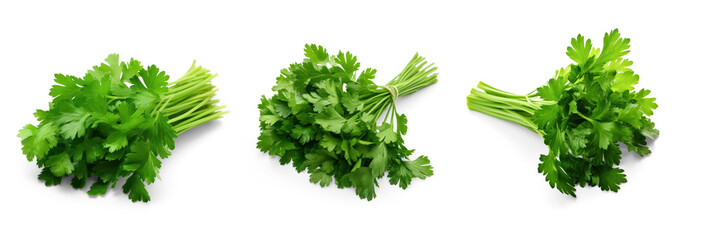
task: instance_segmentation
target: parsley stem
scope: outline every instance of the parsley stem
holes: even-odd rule
[[[395,86],[398,90],[398,97],[406,96],[437,82],[437,74],[433,73],[439,68],[433,67],[433,63],[427,65],[425,58],[415,54],[411,61],[405,67],[402,72],[386,84],[386,86]]]
[[[437,74],[433,73],[438,69],[431,64],[428,64],[423,57],[416,54],[400,73],[387,83],[385,88],[379,86],[378,89],[371,90],[359,97],[363,104],[363,110],[357,113],[359,117],[362,113],[370,114],[376,123],[384,113],[385,115],[383,121],[388,123],[393,127],[397,125],[395,123],[396,119],[397,111],[395,102],[396,98],[409,95],[421,89],[431,85],[437,82]],[[389,91],[395,91],[395,96]]]
[[[474,99],[480,99],[500,104],[507,105],[514,107],[516,107],[521,110],[530,112],[532,115],[535,110],[540,109],[540,105],[536,102],[537,100],[527,102],[525,97],[524,99],[507,98],[493,95],[473,89],[472,88],[471,93],[474,97]]]
[[[175,101],[173,102],[177,102],[177,105],[170,105],[161,110],[162,111],[176,111],[188,108],[189,105],[195,104],[201,100],[199,99],[206,98],[211,98],[215,96],[216,89],[212,90],[214,91],[204,93],[194,96],[193,95],[190,99],[186,99],[180,102]]]
[[[179,112],[184,111],[190,106],[186,105],[180,105],[175,108],[171,109],[167,109],[160,111],[163,113],[167,115],[172,115]],[[209,105],[214,104],[219,102],[219,100],[217,99],[215,100],[210,100],[204,105]]]
[[[175,98],[187,96],[189,95],[189,92],[196,91],[213,87],[210,83],[210,82],[213,78],[217,76],[217,74],[213,74],[215,75],[210,75],[209,77],[202,79],[198,81],[188,83],[182,86],[177,86],[172,89],[169,90],[169,93],[165,94],[168,95],[172,96]]]
[[[108,95],[105,97],[113,100],[120,100],[127,99],[127,97],[121,97],[109,95]]]
[[[374,117],[376,123],[382,115],[385,114],[384,122],[390,120],[389,124],[393,127],[395,126],[397,111],[395,103],[396,98],[409,95],[421,89],[431,85],[437,82],[437,74],[433,73],[438,69],[432,64],[428,64],[423,57],[416,54],[414,56],[401,72],[385,85],[387,88],[380,87],[376,90],[372,90],[366,95],[360,97],[364,105],[362,112],[369,114]],[[395,96],[389,91],[395,91]]]
[[[577,112],[577,116],[578,115],[584,119],[592,123],[595,122],[596,122],[596,121],[590,118],[579,112]]]
[[[533,97],[534,96],[524,95],[520,95],[511,93],[498,89],[487,84],[481,81],[478,84],[477,88],[484,90],[487,93],[496,96],[504,97],[509,98],[516,98],[521,99],[529,97]]]
[[[218,89],[211,84],[212,79],[218,74],[210,74],[208,70],[200,66],[196,66],[194,61],[193,64],[183,77],[169,84],[169,90],[162,98],[155,110],[165,115],[175,131],[180,134],[194,127],[219,118],[227,112],[219,111],[225,107],[213,105],[220,101],[214,98]]]
[[[176,117],[169,119],[168,123],[171,123],[176,122],[187,117],[195,111],[200,108],[204,106],[209,100],[210,99],[204,99],[204,100],[200,102],[196,105],[186,112]]]
[[[175,127],[174,129],[178,135],[179,135],[184,132],[195,127],[211,121],[214,120],[221,118],[223,114],[229,113],[228,111],[224,111],[224,112],[220,111],[206,117],[193,122]]]
[[[198,122],[205,123],[200,121],[200,120],[209,118],[213,116],[221,115],[221,112],[217,112],[217,111],[222,109],[225,107],[221,106],[215,106],[217,107],[212,107],[204,109],[201,110],[191,115],[189,118],[174,125],[174,130],[176,130],[183,127],[184,126],[189,126]],[[193,127],[198,125],[200,124],[198,124],[193,126]]]
[[[472,110],[480,112],[490,116],[505,120],[521,125],[534,132],[539,133],[538,127],[530,120],[526,117],[516,112],[497,108],[487,107],[480,104],[473,104],[468,107]]]
[[[195,78],[188,82],[181,85],[177,84],[172,87],[171,88],[169,92],[174,93],[181,92],[185,89],[190,88],[196,88],[200,86],[201,85],[206,84],[213,78],[217,76],[215,75],[208,75],[210,76],[204,75],[206,76],[200,76]]]
[[[169,85],[176,85],[184,81],[187,81],[191,79],[206,73],[210,71],[206,69],[201,66],[196,66],[196,61],[193,61],[192,65],[191,66],[184,76],[177,80],[170,83]]]
[[[486,100],[482,98],[477,97],[473,95],[473,97],[469,98],[469,102],[470,101],[476,104],[480,103],[480,104],[484,106],[489,107],[500,109],[513,110],[523,111],[528,113],[530,114],[534,114],[534,110],[527,108],[525,108],[518,106],[507,104],[502,103],[489,100]]]
[[[472,89],[470,94],[467,98],[467,102],[469,109],[477,111],[485,114],[491,116],[521,125],[532,131],[543,135],[533,120],[535,112],[545,105],[555,104],[557,102],[551,101],[545,101],[537,97],[536,92],[532,92],[525,95],[520,95],[504,91],[493,87],[480,81],[476,90]]]

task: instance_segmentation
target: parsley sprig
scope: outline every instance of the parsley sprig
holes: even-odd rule
[[[85,187],[89,177],[96,176],[97,180],[91,186],[88,195],[104,195],[109,187],[114,188],[120,177],[128,178],[122,188],[132,201],[149,201],[150,197],[144,185],[153,183],[158,176],[162,161],[169,156],[174,148],[174,137],[194,127],[219,118],[227,112],[221,111],[224,107],[214,105],[220,101],[213,99],[217,90],[210,82],[217,75],[194,63],[182,78],[168,83],[169,76],[154,65],[144,68],[139,61],[132,59],[128,62],[120,62],[118,54],[112,54],[105,59],[106,63],[94,67],[81,78],[69,75],[55,74],[55,83],[49,93],[53,98],[48,110],[37,110],[35,116],[40,123],[36,125],[28,124],[21,129],[18,136],[22,139],[23,151],[29,161],[36,159],[37,164],[42,170],[38,177],[48,186],[61,184],[62,178],[72,176],[71,185],[77,189]]]
[[[314,44],[305,46],[305,59],[300,63],[294,63],[282,71],[273,90],[277,93],[270,98],[262,96],[260,106],[260,126],[261,132],[257,146],[262,151],[280,157],[280,164],[291,163],[299,173],[306,170],[310,173],[310,181],[324,187],[330,185],[333,179],[339,188],[354,187],[359,198],[371,200],[376,197],[377,179],[387,175],[391,184],[397,184],[404,189],[416,178],[423,179],[434,174],[426,155],[410,161],[406,160],[414,152],[405,147],[402,137],[407,131],[407,117],[397,112],[395,101],[398,97],[406,96],[435,83],[437,79],[436,68],[426,62],[423,57],[415,55],[400,74],[383,86],[377,85],[373,82],[376,70],[369,68],[359,72],[360,64],[355,56],[348,52],[330,56],[323,47]]]
[[[650,90],[642,89],[634,92],[634,85],[638,83],[639,77],[630,67],[634,62],[623,58],[629,51],[629,38],[620,38],[620,33],[616,29],[604,35],[603,48],[593,48],[591,41],[580,35],[572,39],[566,53],[575,63],[559,70],[545,85],[526,95],[513,94],[480,82],[467,98],[469,109],[518,124],[541,135],[549,150],[548,155],[541,155],[538,171],[544,174],[549,185],[565,194],[575,196],[575,186],[597,186],[604,190],[617,192],[621,184],[626,182],[626,176],[618,166],[621,158],[620,142],[626,145],[627,149],[642,156],[652,153],[647,146],[647,139],[653,139],[659,132],[649,117],[658,106],[655,102],[655,98],[648,97]]]

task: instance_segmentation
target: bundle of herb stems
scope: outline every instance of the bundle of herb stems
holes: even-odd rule
[[[366,92],[358,97],[364,104],[363,111],[356,114],[368,113],[376,119],[378,119],[387,111],[383,122],[387,122],[387,117],[391,118],[390,124],[394,126],[394,117],[398,114],[396,109],[395,100],[400,97],[406,96],[437,82],[437,76],[435,72],[438,68],[433,66],[434,63],[427,64],[424,58],[416,54],[400,73],[389,82],[377,89]]]
[[[168,123],[171,124],[178,135],[188,130],[205,123],[223,117],[221,116],[229,111],[218,111],[225,108],[224,104],[217,106],[213,104],[220,103],[220,99],[212,99],[218,90],[211,82],[219,74],[209,74],[210,71],[199,65],[198,67],[194,60],[192,65],[183,77],[170,83],[168,91],[151,114],[155,115],[157,111],[162,113],[169,118]]]

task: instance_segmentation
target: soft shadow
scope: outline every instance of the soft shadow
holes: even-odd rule
[[[576,187],[582,194],[578,194],[577,198],[561,194],[557,190],[553,190],[560,194],[551,199],[556,204],[560,206],[565,206],[576,202],[578,198],[585,197],[582,195],[592,195],[590,188],[591,189],[595,189],[602,194],[604,194],[609,191],[602,191],[597,187],[588,186],[582,187]],[[649,155],[641,156],[636,153],[632,151],[628,151],[627,146],[621,143],[620,148],[622,152],[621,157],[621,161],[625,161],[631,159],[640,160],[635,162],[636,164],[641,160],[645,159]],[[646,139],[647,145],[650,149],[653,154],[654,150],[654,144],[659,136],[657,135],[652,139],[648,138]],[[581,191],[585,189],[587,191]]]
[[[83,190],[81,189],[74,189],[71,185],[71,180],[73,177],[72,175],[68,177],[63,177],[61,181],[61,184],[54,186],[47,186],[47,188],[57,189],[61,192],[67,194],[75,194],[73,193]],[[45,185],[46,182],[37,178],[35,178],[37,183],[43,185]],[[89,189],[90,180],[85,186]],[[85,189],[84,194],[88,191],[86,190]]]
[[[551,194],[550,200],[554,206],[562,207],[569,206],[576,203],[578,199],[578,197],[572,197],[572,196],[560,193],[557,189],[551,189],[549,190],[556,191]],[[577,195],[577,190],[576,193]]]
[[[71,181],[73,177],[73,175],[66,177],[62,177],[61,184],[53,186],[46,186],[47,188],[56,189],[60,192],[64,194],[83,194],[87,195],[87,193],[93,183],[97,182],[97,177],[95,176],[89,177],[86,181],[86,185],[82,188],[76,189],[71,185]],[[103,195],[88,195],[90,198],[94,198],[103,197],[109,193],[114,190],[108,187],[107,193]],[[121,188],[118,189],[118,187],[125,182],[121,178],[120,181],[115,189],[117,188],[121,194]],[[37,183],[38,184],[45,185],[45,181],[35,178]]]
[[[627,149],[626,145],[622,144],[620,147],[622,154],[621,153],[622,160],[633,159],[638,160],[642,160],[646,158],[650,155],[641,156],[635,152],[631,151]],[[654,144],[659,137],[657,134],[653,139],[648,138],[646,139],[647,145],[651,151],[651,155],[655,152],[654,148]]]
[[[189,130],[181,134],[175,140],[178,147],[189,144],[193,141],[199,140],[206,135],[214,131],[222,125],[221,121],[212,121]],[[47,186],[47,188],[57,189],[61,192],[67,194],[75,194],[79,192],[86,195],[92,184],[97,181],[97,177],[93,176],[88,178],[86,182],[86,186],[80,189],[76,189],[72,187],[71,182],[73,175],[62,178],[61,184],[54,186]],[[115,188],[108,188],[107,193],[102,195],[89,195],[90,198],[101,198],[107,196],[112,191],[119,195],[123,195],[121,187],[126,181],[126,178],[121,177],[117,182]],[[34,178],[37,184],[45,185],[44,181],[37,178],[40,171],[34,171]],[[150,195],[153,192],[149,191]]]
[[[195,141],[201,140],[205,136],[213,132],[222,126],[222,121],[216,120],[215,121],[211,121],[186,131],[180,135],[175,139],[176,146],[177,148],[184,147],[190,144]]]
[[[87,196],[92,199],[103,198],[107,197],[109,195],[115,196],[115,195],[125,199],[128,201],[131,201],[127,198],[127,194],[122,193],[122,187],[126,181],[127,178],[122,177],[118,179],[118,180],[112,189],[113,184],[110,184],[105,194],[99,195],[89,195],[87,193],[94,182],[98,181],[96,176],[89,177],[86,182],[86,184],[83,188],[77,189],[73,188],[71,184],[71,179],[74,177],[71,175],[62,179],[61,184],[53,186],[47,186],[45,188],[56,189],[63,194],[70,195],[78,194],[80,195]],[[36,179],[37,184],[45,185],[45,181]],[[149,191],[150,196],[151,195],[152,191]],[[148,191],[148,185],[147,188]]]

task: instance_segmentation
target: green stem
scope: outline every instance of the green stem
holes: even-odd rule
[[[190,68],[183,77],[170,83],[168,92],[162,96],[161,100],[152,114],[158,112],[164,115],[169,119],[167,123],[171,124],[178,135],[190,129],[221,117],[228,112],[220,111],[225,107],[214,105],[220,101],[212,98],[214,98],[218,89],[211,84],[212,79],[218,74],[210,74],[209,70],[196,65],[194,61]]]
[[[467,104],[469,109],[483,113],[490,116],[512,122],[520,125],[532,131],[543,135],[543,133],[533,121],[534,115],[542,106],[547,105],[556,104],[556,102],[543,100],[538,97],[535,91],[525,95],[516,94],[501,90],[491,86],[483,82],[479,82],[477,89],[472,89],[470,94],[467,98]]]
[[[221,118],[221,115],[228,113],[228,111],[217,111],[224,108],[226,106],[221,106],[204,111],[202,113],[195,116],[189,119],[191,121],[180,123],[174,126],[174,130],[179,134],[194,127],[198,126],[213,120]]]
[[[531,98],[536,97],[536,91],[532,91],[532,92],[526,95],[521,95],[515,94],[498,89],[487,84],[481,81],[478,84],[477,88],[481,89],[488,93],[492,95],[504,97],[509,98],[526,98],[524,97]]]
[[[409,95],[419,90],[431,85],[437,82],[437,74],[434,72],[439,68],[433,67],[433,63],[428,65],[424,58],[415,53],[415,55],[405,68],[399,75],[385,85],[397,87],[398,91],[397,96],[400,97]]]
[[[360,98],[364,103],[364,109],[361,111],[372,115],[376,121],[385,113],[386,115],[383,122],[390,121],[391,126],[396,126],[395,121],[397,112],[395,104],[395,98],[406,96],[431,85],[437,82],[437,74],[435,73],[438,68],[426,62],[424,58],[416,54],[400,73],[385,85],[385,87],[380,86],[366,95]],[[393,95],[390,91],[393,91]]]

